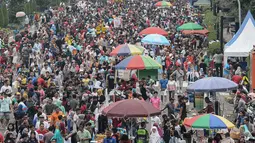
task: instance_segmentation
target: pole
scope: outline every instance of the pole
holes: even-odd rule
[[[224,18],[222,15],[220,18],[220,29],[221,27],[220,34],[220,45],[221,53],[224,54],[224,46],[223,33],[223,26]],[[223,70],[220,70],[220,75],[223,75]]]
[[[220,30],[221,28],[220,33],[220,47],[222,54],[224,52],[224,48],[223,43],[224,42],[223,39],[223,24],[224,18],[222,15],[220,18]]]
[[[241,25],[241,5],[240,0],[237,0],[238,4],[239,14],[239,25]]]

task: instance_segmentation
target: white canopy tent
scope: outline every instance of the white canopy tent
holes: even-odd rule
[[[226,44],[225,43],[224,52],[224,63],[226,63],[228,57],[248,57],[249,55],[249,54],[253,48],[253,45],[255,45],[255,21],[252,15],[249,10],[243,22],[238,31],[230,41]]]

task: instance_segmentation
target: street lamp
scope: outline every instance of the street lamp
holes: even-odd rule
[[[239,14],[239,25],[241,25],[241,5],[240,0],[237,0],[238,4]]]
[[[221,28],[220,33],[220,47],[223,54],[224,52],[224,43],[223,34],[224,20],[229,21],[227,22],[231,21],[234,21],[235,19],[235,18],[231,16],[230,18],[230,16],[226,16],[226,17],[221,16],[220,19],[220,30]]]

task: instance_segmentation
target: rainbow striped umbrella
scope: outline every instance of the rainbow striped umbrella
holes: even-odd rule
[[[131,56],[126,58],[120,62],[120,63],[115,66],[116,69],[128,69],[132,70],[137,69],[137,70],[152,69],[161,69],[162,67],[161,65],[150,57],[149,56],[135,55],[136,56]]]
[[[169,7],[174,6],[169,2],[164,1],[160,1],[156,3],[155,6],[158,7]]]
[[[208,129],[223,129],[232,128],[236,126],[228,120],[223,117],[217,115],[211,114],[202,114],[204,115],[199,115],[191,118],[187,118],[185,119],[183,124],[186,126],[193,128]]]
[[[141,55],[143,53],[144,49],[142,46],[133,45],[129,44],[124,44],[117,46],[110,54],[111,56],[116,55],[120,56],[135,55]]]

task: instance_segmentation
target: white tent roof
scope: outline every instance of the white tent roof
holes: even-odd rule
[[[249,52],[253,49],[253,45],[255,45],[255,21],[252,15],[249,10],[241,26],[238,31],[230,41],[225,45],[224,50],[224,56],[227,57],[245,57],[249,56]]]

